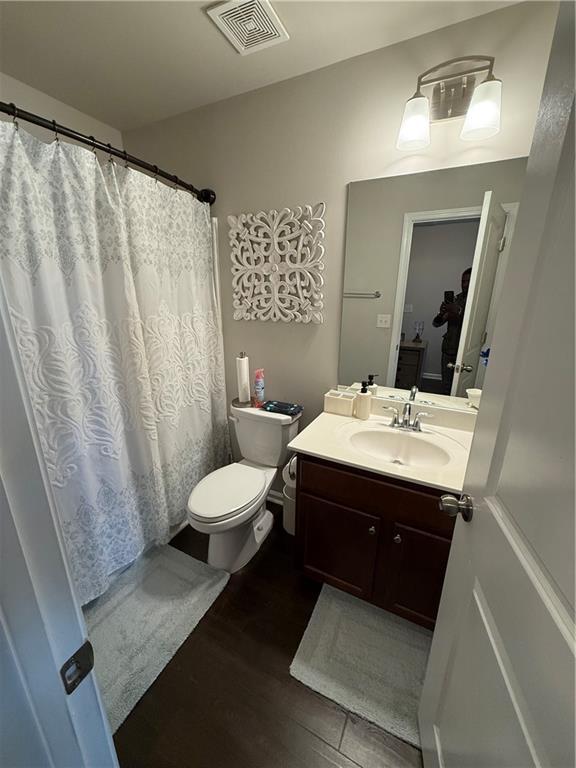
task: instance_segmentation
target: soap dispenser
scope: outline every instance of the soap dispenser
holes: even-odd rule
[[[358,419],[366,420],[370,417],[371,409],[371,400],[372,396],[368,389],[368,382],[363,381],[362,386],[355,399],[355,414]]]
[[[378,396],[378,386],[375,382],[375,378],[380,374],[368,374],[368,391],[374,396]]]

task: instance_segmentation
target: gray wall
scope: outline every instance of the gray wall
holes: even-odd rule
[[[9,103],[14,103],[18,107],[58,122],[88,135],[93,135],[98,139],[106,143],[110,143],[114,146],[122,148],[122,135],[120,131],[12,77],[0,72],[0,100]],[[32,124],[22,122],[23,129],[41,139],[47,141],[53,141],[53,133]],[[0,119],[13,119],[4,115],[0,115]]]
[[[436,328],[432,325],[432,320],[437,313],[445,290],[452,290],[457,294],[461,289],[461,275],[464,270],[472,265],[478,230],[479,222],[475,221],[447,222],[417,225],[413,231],[409,270],[406,288],[405,304],[412,304],[413,312],[404,314],[402,328],[408,340],[414,337],[414,321],[423,321],[425,325],[422,338],[428,342],[424,369],[424,373],[441,375],[441,346],[446,327]]]
[[[341,383],[350,383],[366,372],[380,373],[381,382],[385,383],[390,347],[391,329],[376,328],[375,313],[393,314],[396,292],[404,214],[410,212],[477,206],[481,206],[485,190],[493,190],[497,201],[510,204],[520,200],[526,164],[525,158],[419,174],[357,182],[350,185],[346,242],[345,291],[366,290],[366,285],[381,291],[382,295],[378,300],[345,300],[343,306],[339,379]]]
[[[286,81],[123,134],[126,148],[201,186],[212,186],[219,196],[213,212],[219,218],[224,337],[229,395],[235,392],[235,355],[242,349],[249,354],[252,366],[266,368],[266,390],[269,397],[302,402],[306,409],[304,424],[321,410],[323,393],[337,382],[343,272],[347,184],[352,180],[493,161],[528,155],[557,8],[555,4],[525,2]],[[326,202],[325,321],[322,327],[232,320],[230,263],[226,217],[231,214],[319,202]],[[492,139],[478,144],[459,141],[460,121],[432,126],[432,145],[424,152],[406,155],[395,150],[396,136],[405,102],[413,93],[417,74],[442,60],[479,51],[496,56],[497,74],[505,83],[502,131]]]

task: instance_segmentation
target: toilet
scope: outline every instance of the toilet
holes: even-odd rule
[[[257,408],[239,408],[232,405],[230,419],[234,424],[242,460],[223,467],[209,474],[198,483],[190,495],[188,502],[188,522],[196,530],[209,535],[208,564],[232,573],[246,565],[259,549],[272,528],[273,516],[266,508],[266,499],[279,467],[283,466],[288,457],[287,445],[297,434],[299,417],[267,412]]]

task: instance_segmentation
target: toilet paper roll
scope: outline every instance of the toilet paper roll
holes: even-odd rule
[[[236,358],[238,397],[239,402],[243,403],[250,402],[250,385],[249,362],[249,358],[246,356]]]
[[[282,476],[285,484],[289,487],[294,488],[296,487],[297,456],[293,456],[289,462],[285,466],[282,472]]]

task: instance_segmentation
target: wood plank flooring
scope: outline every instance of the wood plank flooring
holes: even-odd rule
[[[280,518],[262,549],[249,565],[231,578],[224,591],[114,736],[121,768],[359,768],[421,768],[421,752],[308,689],[290,676],[289,667],[320,592],[320,586],[304,578],[293,566],[293,539],[283,532]],[[187,527],[171,543],[198,559],[206,560],[207,538]]]

